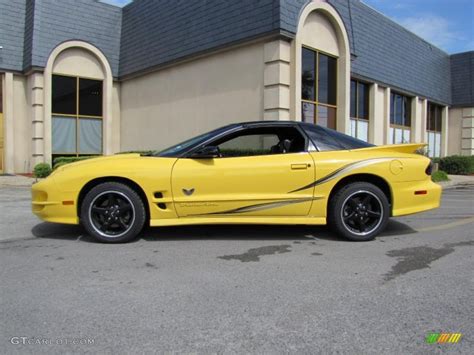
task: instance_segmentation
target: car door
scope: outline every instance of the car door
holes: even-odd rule
[[[219,147],[223,156],[212,158],[181,158],[175,163],[172,174],[172,188],[175,207],[180,217],[201,216],[225,217],[234,216],[306,216],[311,208],[313,196],[312,189],[294,192],[297,188],[314,182],[314,166],[312,158],[305,148],[290,152],[278,153],[275,149],[282,137],[279,131],[274,132],[270,129],[258,130],[245,130],[214,143]],[[300,134],[295,127],[290,134]]]

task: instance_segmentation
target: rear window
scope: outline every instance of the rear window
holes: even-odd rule
[[[363,141],[333,130],[324,127],[306,123],[304,123],[301,125],[319,151],[324,151],[347,150],[358,149],[362,148],[373,147],[374,145],[368,143]]]

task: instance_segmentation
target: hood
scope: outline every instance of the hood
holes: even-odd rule
[[[136,153],[132,153],[130,154],[118,154],[109,156],[105,156],[87,159],[63,165],[54,170],[54,172],[64,171],[65,170],[74,167],[78,167],[85,166],[97,163],[107,162],[117,160],[124,160],[136,158],[140,158],[140,154]]]
[[[379,152],[383,153],[384,152],[389,152],[408,153],[408,154],[412,153],[416,153],[428,145],[425,143],[414,143],[412,144],[404,144],[384,145],[358,149],[358,151],[362,151]]]

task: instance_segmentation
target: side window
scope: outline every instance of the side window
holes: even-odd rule
[[[306,140],[297,128],[293,127],[282,126],[280,127],[266,127],[248,128],[219,139],[208,144],[218,147],[223,158],[228,157],[257,156],[262,155],[296,153],[305,151],[306,145]]]
[[[279,139],[277,135],[273,134],[250,134],[236,137],[218,145],[220,151],[223,157],[230,157],[251,156],[272,154],[272,147],[278,145]]]
[[[320,151],[324,151],[347,150],[371,147],[375,146],[374,145],[361,140],[355,138],[334,130],[315,125],[307,124],[303,124],[304,129],[313,143],[318,149]]]
[[[332,137],[323,129],[319,126],[313,125],[305,125],[304,128],[309,137],[313,143],[318,149],[320,151],[327,151],[344,150],[345,148],[340,145],[337,140]]]

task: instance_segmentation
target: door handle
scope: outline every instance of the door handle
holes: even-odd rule
[[[310,165],[308,164],[291,164],[291,169],[294,170],[303,170],[307,169]]]

